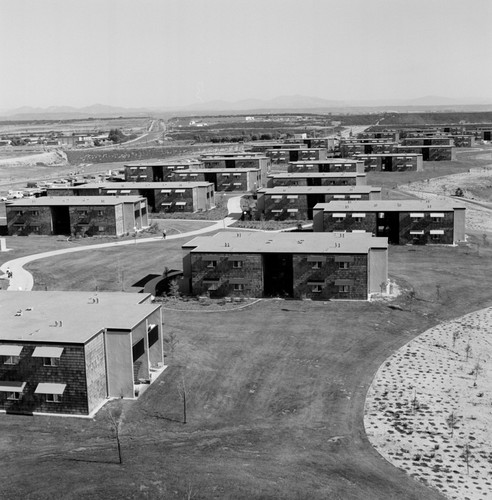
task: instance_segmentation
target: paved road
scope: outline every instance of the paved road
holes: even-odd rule
[[[8,268],[12,272],[13,276],[10,280],[7,290],[18,291],[27,291],[32,290],[34,283],[33,276],[23,267],[29,263],[38,260],[54,256],[75,252],[88,251],[96,249],[116,247],[126,245],[143,244],[158,241],[162,241],[162,236],[143,238],[141,239],[120,241],[95,245],[77,247],[69,249],[64,249],[39,253],[22,257],[5,262],[0,268],[0,272],[4,274],[5,279]],[[240,196],[228,199],[228,216],[222,220],[206,227],[185,233],[167,236],[166,240],[197,236],[226,228],[236,222],[242,213],[240,205]]]

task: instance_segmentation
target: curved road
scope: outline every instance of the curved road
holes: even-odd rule
[[[31,291],[34,284],[33,276],[23,267],[28,263],[41,259],[63,254],[75,252],[88,251],[95,249],[107,248],[126,245],[140,244],[162,240],[162,236],[152,237],[134,240],[129,240],[86,246],[64,249],[33,254],[8,261],[0,266],[0,270],[6,279],[6,273],[9,268],[13,275],[10,281],[7,290],[20,291]],[[231,225],[238,220],[242,212],[240,205],[240,196],[228,199],[228,217],[204,228],[184,233],[169,236],[165,239],[177,239],[187,237],[191,237],[223,229]]]

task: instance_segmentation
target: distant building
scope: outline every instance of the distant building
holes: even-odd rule
[[[148,226],[147,202],[145,198],[134,196],[126,196],[118,198],[111,196],[93,196],[87,197],[75,196],[43,197],[10,201],[6,203],[7,230],[9,235],[27,235],[31,234],[46,235],[69,235],[92,236],[105,235],[120,236],[128,232],[141,229]]]
[[[327,152],[326,148],[284,148],[280,149],[269,149],[264,153],[270,158],[272,165],[283,164],[300,161],[312,161],[323,160],[327,158]]]
[[[455,134],[457,135],[452,135],[450,136],[453,140],[455,147],[461,147],[470,148],[475,146],[475,136],[470,134]]]
[[[176,171],[171,178],[172,181],[181,182],[208,182],[213,184],[215,191],[253,191],[263,186],[262,179],[261,170],[252,168],[226,168],[204,169],[193,169]]]
[[[81,415],[93,415],[110,398],[135,398],[139,383],[153,381],[153,373],[158,373],[164,366],[161,307],[151,303],[149,294],[70,292],[0,292],[2,308],[2,326],[0,334],[0,412],[30,414],[43,413]]]
[[[370,294],[380,292],[381,283],[387,281],[387,240],[363,234],[323,233],[302,233],[289,232],[277,233],[224,231],[213,236],[196,238],[182,246],[185,253],[183,261],[184,277],[192,295],[209,294],[213,297],[232,295],[259,297],[290,297],[299,299],[304,297],[316,300],[342,299],[357,300],[367,300]]]
[[[367,200],[380,199],[381,195],[381,188],[370,186],[279,186],[272,188],[260,189],[257,194],[257,217],[263,216],[267,220],[307,219],[310,220],[313,218],[313,208],[319,203],[325,203],[334,200]]]
[[[445,146],[454,146],[453,139],[447,136],[427,136],[423,137],[408,137],[402,140],[402,146],[434,146],[438,145]]]
[[[315,161],[301,161],[289,162],[287,170],[289,172],[318,172],[322,173],[349,172],[355,172],[363,174],[364,172],[364,164],[361,160],[355,159],[327,158],[327,159]]]
[[[399,144],[395,142],[375,140],[370,142],[360,142],[345,141],[340,143],[340,153],[343,158],[351,158],[358,154],[385,154],[394,152]]]
[[[191,160],[160,161],[137,163],[133,163],[125,165],[125,181],[138,182],[166,182],[171,180],[174,171],[183,170],[191,168],[202,168],[204,163],[198,160],[190,159]]]
[[[212,183],[207,182],[103,182],[101,183],[91,183],[65,187],[53,187],[47,188],[48,196],[134,196],[146,198],[148,207],[151,212],[193,212],[210,210],[215,207],[214,196],[214,188]]]
[[[381,131],[365,131],[357,135],[357,139],[383,139],[392,142],[398,142],[400,137],[399,136],[399,132],[396,130],[383,130]]]
[[[355,158],[364,162],[364,168],[366,172],[372,172],[376,171],[389,172],[414,171],[422,171],[424,167],[422,163],[423,159],[422,155],[411,153],[404,154],[392,153],[387,154],[369,154],[371,155],[359,154],[355,155]]]
[[[403,153],[411,153],[423,155],[422,156],[423,161],[449,161],[456,160],[456,154],[455,147],[446,145],[422,145],[418,146],[398,146],[395,151],[400,154]]]
[[[335,201],[317,204],[313,210],[313,231],[318,232],[336,232],[340,231],[355,232],[366,232],[378,237],[387,237],[390,244],[425,244],[429,243],[454,244],[465,239],[465,208],[440,201],[412,200],[381,200],[377,201],[353,201],[349,202]]]
[[[292,172],[273,174],[268,175],[267,187],[284,186],[345,186],[366,185],[366,174],[355,172],[313,172],[300,171],[296,172]]]
[[[302,142],[291,143],[287,142],[271,141],[255,141],[244,145],[250,153],[264,153],[268,150],[273,149],[307,149],[307,146]]]
[[[240,153],[233,156],[229,155],[202,156],[202,158],[204,169],[259,169],[261,173],[261,182],[263,186],[266,182],[266,177],[270,168],[270,160],[267,156],[263,156]]]

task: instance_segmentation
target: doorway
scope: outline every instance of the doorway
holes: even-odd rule
[[[275,253],[271,254],[263,254],[263,261],[264,289],[264,295],[267,297],[293,297],[293,260],[291,254],[286,254]]]
[[[51,214],[53,233],[55,235],[71,235],[71,230],[69,208],[68,206],[55,206],[51,208]]]

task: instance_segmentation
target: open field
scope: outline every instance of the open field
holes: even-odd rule
[[[391,247],[391,277],[404,289],[413,286],[417,295],[413,302],[405,291],[396,301],[404,310],[390,309],[385,301],[369,303],[291,301],[271,300],[238,311],[226,313],[189,313],[183,322],[183,313],[164,310],[165,333],[175,332],[178,339],[174,354],[168,357],[169,368],[138,402],[113,402],[124,406],[122,429],[123,466],[116,464],[116,447],[103,409],[94,421],[48,417],[35,419],[13,415],[0,419],[0,437],[3,454],[3,492],[9,498],[51,498],[61,491],[69,492],[65,498],[186,498],[191,491],[194,498],[315,498],[376,500],[387,499],[430,499],[442,497],[383,460],[367,441],[363,426],[363,410],[366,390],[383,360],[417,334],[441,322],[492,304],[489,281],[492,265],[490,249],[480,255],[469,247]],[[187,384],[188,424],[180,424],[181,407],[175,383],[184,376]],[[78,277],[88,270],[77,261]],[[441,284],[439,301],[436,296],[436,283]],[[97,272],[105,272],[103,261]],[[66,284],[73,287],[73,277]]]

